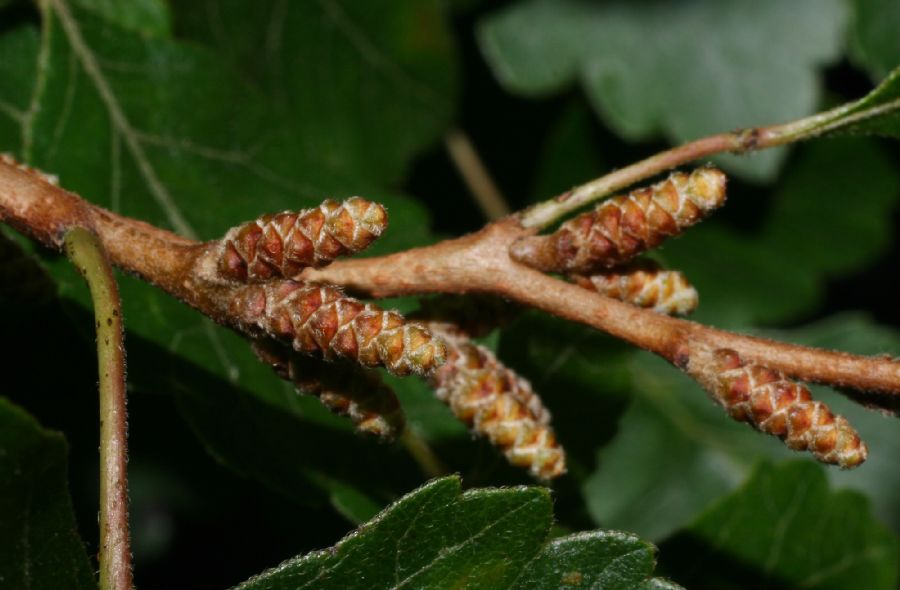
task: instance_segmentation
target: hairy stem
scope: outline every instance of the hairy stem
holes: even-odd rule
[[[132,578],[128,515],[126,392],[125,387],[125,352],[120,299],[112,268],[98,238],[89,230],[76,226],[65,233],[64,241],[66,254],[87,282],[91,293],[95,317],[99,374],[100,418],[100,524],[99,582],[101,590],[131,590]]]

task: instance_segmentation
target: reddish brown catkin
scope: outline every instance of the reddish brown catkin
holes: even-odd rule
[[[763,432],[779,437],[792,449],[810,451],[819,461],[847,468],[857,467],[867,458],[867,447],[844,417],[833,414],[825,404],[814,400],[806,386],[788,380],[782,373],[754,364],[745,364],[735,351],[728,348],[693,354],[687,369],[729,413],[736,420],[746,422]]]
[[[569,276],[576,284],[604,295],[641,307],[650,308],[657,312],[672,315],[686,315],[696,309],[699,301],[698,293],[681,272],[665,270],[650,261],[640,261],[608,271],[587,276],[575,274]]]
[[[593,210],[566,221],[555,233],[544,236],[529,236],[516,241],[510,248],[510,254],[518,261],[543,271],[587,274],[626,263],[639,253],[658,246],[666,237],[673,236],[701,220],[725,201],[726,176],[715,168],[706,167],[695,170],[690,174],[676,172],[663,182],[606,200]]]
[[[348,363],[331,364],[296,353],[280,343],[265,341],[256,341],[251,345],[261,361],[272,366],[276,373],[282,378],[293,383],[298,391],[317,396],[324,406],[336,414],[348,417],[353,423],[357,430],[365,434],[376,436],[387,441],[393,439],[404,430],[405,423],[402,409],[392,390],[374,373]]]
[[[437,397],[447,403],[458,418],[470,426],[475,433],[485,436],[495,445],[501,449],[511,464],[528,468],[532,475],[541,479],[552,479],[565,473],[565,456],[549,424],[550,416],[528,382],[503,365],[489,350],[472,342],[449,326],[429,325],[447,341],[447,362],[431,376],[430,383],[435,388]]]
[[[218,271],[222,277],[242,282],[262,282],[275,277],[293,278],[307,266],[319,267],[327,265],[337,257],[356,253],[368,247],[387,228],[387,213],[383,206],[358,197],[353,197],[341,203],[326,199],[319,207],[298,212],[285,212],[273,215],[265,215],[254,221],[237,226],[228,231],[217,247]]]
[[[291,344],[295,351],[306,353],[321,353],[326,359],[345,358],[369,367],[383,366],[395,375],[428,374],[444,361],[446,350],[442,341],[431,334],[423,325],[405,320],[398,312],[384,310],[373,304],[364,303],[346,295],[336,287],[285,280],[277,280],[262,284],[241,286],[232,290],[227,316],[237,319],[238,327],[254,337],[266,337]]]

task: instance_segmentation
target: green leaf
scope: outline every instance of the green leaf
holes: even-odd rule
[[[892,160],[881,147],[868,140],[833,140],[804,146],[774,194],[761,228],[747,235],[713,218],[680,238],[668,243],[658,252],[668,265],[683,271],[700,292],[700,305],[694,317],[701,322],[729,326],[745,326],[757,323],[782,321],[807,312],[822,300],[826,279],[841,275],[870,261],[890,243],[891,233],[890,215],[900,196],[900,177]],[[732,207],[755,208],[750,204],[735,199],[753,199],[752,195],[731,196]]]
[[[313,154],[330,168],[384,182],[397,182],[412,156],[440,137],[452,114],[457,85],[452,43],[439,0],[370,0],[362,3],[337,0],[306,2],[214,0],[206,4],[208,10],[198,10],[192,3],[174,3],[179,32],[217,49],[250,78],[257,82],[271,100],[280,122],[294,130],[299,151]]]
[[[0,146],[14,147],[27,162],[60,176],[61,185],[109,209],[197,238],[214,238],[234,224],[266,212],[315,206],[324,198],[360,194],[387,205],[392,227],[371,251],[382,253],[431,241],[425,208],[390,188],[411,154],[437,138],[448,117],[452,98],[451,55],[449,45],[428,35],[443,27],[437,5],[408,3],[369,15],[375,33],[349,19],[362,4],[343,12],[338,2],[315,4],[329,14],[294,14],[286,27],[302,26],[304,39],[321,41],[320,51],[339,42],[344,49],[329,54],[329,67],[285,57],[286,68],[260,80],[246,80],[211,50],[192,42],[173,41],[129,26],[152,2],[119,10],[110,4],[50,0],[42,5],[44,21],[40,38],[27,26],[0,37],[0,68],[21,86],[0,85],[0,101],[13,107],[0,112]],[[373,458],[364,452],[349,452],[347,462],[311,461],[316,470],[300,466],[325,441],[355,449],[374,448],[375,443],[355,439],[346,424],[321,409],[315,399],[301,398],[255,359],[246,342],[139,280],[122,276],[121,288],[129,337],[146,339],[164,358],[154,363],[131,357],[129,378],[139,388],[178,394],[180,408],[214,456],[241,472],[261,479],[277,489],[307,498],[347,476],[356,484],[378,474],[360,466]],[[86,305],[87,295],[74,271],[61,259],[48,262],[63,296]],[[405,71],[408,66],[434,84],[441,97],[442,110],[418,98]],[[251,417],[270,418],[283,427],[277,441]],[[307,451],[293,456],[273,452],[260,461],[261,451],[274,444]],[[247,29],[264,37],[241,36],[247,47],[263,47],[267,29]],[[243,403],[253,410],[244,416],[226,403]],[[328,72],[342,77],[314,83],[313,77]],[[300,81],[301,86],[279,89],[278,80]],[[389,485],[380,497],[384,502],[397,494]],[[235,438],[235,425],[247,437]]]
[[[645,139],[661,133],[675,143],[730,129],[787,121],[813,113],[821,101],[817,69],[839,57],[846,11],[838,0],[805,0],[786,3],[776,0],[748,3],[737,0],[705,0],[687,3],[653,2],[604,2],[523,0],[482,21],[477,32],[482,50],[498,79],[509,91],[540,97],[579,80],[592,104],[604,121],[628,140]],[[748,158],[725,160],[732,170],[756,179],[771,179],[783,154],[771,151]]]
[[[74,0],[82,7],[95,12],[107,20],[127,29],[131,29],[149,37],[168,37],[172,30],[171,15],[165,0],[133,0],[124,3],[113,0]]]
[[[828,118],[814,128],[814,132],[843,133],[862,135],[879,135],[896,138],[900,138],[900,66],[898,66],[870,93],[858,101],[833,111]]]
[[[883,78],[893,69],[900,65],[900,37],[897,33],[897,24],[900,20],[900,4],[893,0],[853,0],[851,4],[854,11],[851,30],[851,51],[856,60],[868,70],[873,79],[878,80]]]
[[[597,451],[597,470],[583,482],[583,492],[589,511],[595,522],[633,532],[651,540],[660,540],[687,523],[713,500],[739,483],[757,455],[787,456],[791,453],[779,442],[731,420],[722,409],[715,405],[695,382],[658,358],[642,352],[632,363],[634,401],[620,419],[618,436],[608,445]]]
[[[21,147],[26,116],[30,108],[31,92],[35,85],[35,69],[40,41],[38,35],[34,29],[28,26],[20,26],[0,35],[0,80],[4,80],[0,87],[0,152],[19,152]]]
[[[594,521],[611,527],[630,530],[650,540],[661,540],[689,522],[712,501],[736,486],[760,457],[773,459],[798,456],[772,437],[763,435],[743,424],[732,421],[693,380],[650,354],[640,354],[632,364],[634,402],[620,419],[618,436],[598,453],[598,470],[586,480],[582,489]],[[900,531],[900,503],[895,492],[900,482],[900,469],[894,460],[900,448],[896,433],[896,419],[868,410],[824,388],[815,387],[813,395],[847,418],[870,447],[869,460],[853,471],[828,470],[829,479],[842,486],[857,489],[872,499],[878,517]],[[876,325],[862,315],[844,314],[796,330],[762,333],[780,340],[864,354],[900,351],[900,333]]]
[[[432,481],[401,499],[331,549],[295,558],[240,585],[240,590],[288,590],[311,584],[320,589],[387,588],[520,588],[601,587],[607,589],[630,589],[648,581],[654,567],[655,548],[632,535],[609,531],[576,534],[546,542],[552,520],[552,502],[546,489],[533,487],[473,490],[462,494],[459,478],[449,477]]]
[[[42,428],[33,418],[4,398],[0,398],[0,548],[0,579],[4,587],[54,590],[60,588],[86,589],[97,588],[85,550],[77,531],[67,484],[66,445],[62,435]]]
[[[707,511],[684,531],[663,546],[664,566],[692,588],[715,588],[780,587],[822,589],[864,588],[875,590],[896,588],[898,580],[898,552],[900,545],[895,537],[873,518],[866,498],[855,492],[829,490],[822,468],[806,462],[789,462],[778,465],[761,464],[743,486]]]

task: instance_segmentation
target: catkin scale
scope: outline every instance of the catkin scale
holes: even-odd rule
[[[371,303],[364,303],[346,295],[336,287],[285,280],[275,280],[266,283],[242,286],[233,289],[228,311],[228,317],[238,318],[241,329],[255,336],[272,338],[291,345],[298,352],[322,355],[325,359],[344,358],[369,367],[383,366],[395,375],[428,374],[443,362],[446,353],[444,344],[419,323],[406,321],[398,312],[384,310]]]
[[[698,293],[681,272],[665,270],[650,261],[641,261],[608,271],[589,275],[571,274],[570,278],[578,285],[606,296],[669,315],[685,315],[696,309],[699,301]]]
[[[517,240],[510,248],[510,254],[518,261],[543,271],[587,274],[625,264],[642,252],[656,247],[666,238],[675,235],[701,220],[725,201],[726,176],[714,167],[699,168],[690,174],[676,172],[663,182],[606,200],[592,211],[579,215],[564,223],[553,234],[542,236],[530,236]]]
[[[349,418],[359,432],[390,441],[403,431],[405,421],[399,402],[391,389],[381,381],[377,374],[347,363],[340,365],[326,363],[294,352],[279,343],[267,341],[254,341],[253,350],[261,361],[270,365],[281,378],[292,382],[299,391],[316,396],[332,412]]]
[[[356,253],[368,247],[387,228],[387,213],[382,205],[357,197],[353,197],[341,203],[326,199],[319,207],[298,212],[286,212],[262,216],[255,220],[232,228],[219,243],[217,268],[221,277],[241,282],[262,282],[277,277],[293,278],[304,268],[325,266],[338,257]]]
[[[549,425],[550,415],[532,389],[530,383],[506,367],[487,349],[472,342],[447,325],[428,324],[432,329],[443,337],[447,345],[447,361],[432,374],[429,381],[435,389],[437,397],[449,405],[454,414],[477,434],[484,436],[501,449],[511,464],[527,468],[533,476],[543,479],[552,479],[565,473],[565,455]]]
[[[824,403],[813,400],[810,391],[805,386],[789,380],[780,372],[755,364],[746,364],[734,350],[720,349],[713,351],[701,351],[693,354],[687,369],[729,413],[736,420],[746,422],[763,432],[779,437],[792,449],[810,451],[819,461],[847,468],[856,467],[867,459],[867,447],[846,419],[832,413]]]

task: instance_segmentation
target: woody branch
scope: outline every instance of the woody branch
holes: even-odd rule
[[[432,293],[485,293],[497,295],[595,328],[662,356],[677,366],[685,368],[696,351],[727,349],[736,351],[745,360],[775,369],[800,380],[882,393],[892,397],[900,394],[900,362],[885,357],[867,357],[801,346],[732,333],[631,306],[552,277],[515,261],[509,254],[511,244],[535,233],[514,216],[489,224],[478,233],[382,257],[338,261],[323,269],[305,269],[300,278],[345,286],[348,290],[374,297]],[[113,263],[172,294],[222,324],[232,323],[220,303],[222,287],[208,284],[194,272],[194,265],[209,245],[191,241],[143,222],[118,215],[91,204],[10,163],[0,161],[0,219],[50,247],[60,250],[65,230],[78,225],[91,228],[99,236]]]

